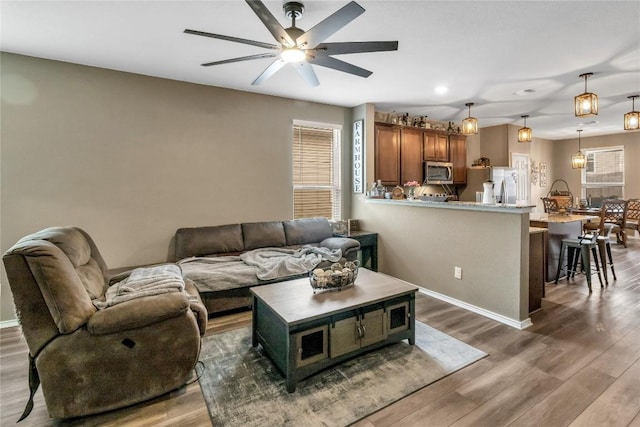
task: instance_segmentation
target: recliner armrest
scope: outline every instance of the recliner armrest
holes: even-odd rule
[[[162,294],[138,298],[117,304],[96,312],[87,322],[87,330],[93,335],[105,335],[121,331],[140,328],[178,316],[189,310],[190,305],[186,295],[180,292],[170,292]]]

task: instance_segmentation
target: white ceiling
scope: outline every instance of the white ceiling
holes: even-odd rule
[[[630,95],[640,94],[640,1],[357,1],[367,11],[329,38],[326,42],[399,40],[399,51],[343,55],[338,58],[374,72],[366,79],[314,65],[321,85],[310,88],[289,65],[259,86],[250,84],[273,60],[265,59],[207,67],[200,63],[266,52],[261,48],[182,33],[187,28],[272,43],[274,39],[245,1],[1,1],[1,47],[3,51],[189,82],[349,107],[374,102],[377,111],[392,111],[427,116],[434,120],[460,122],[467,114],[466,102],[475,102],[472,113],[483,127],[507,123],[522,124],[521,114],[530,114],[527,124],[537,137],[552,139],[576,138],[578,128],[584,128],[583,137],[622,132],[623,114],[631,110]],[[588,82],[588,90],[599,95],[600,115],[584,119],[573,117],[573,96],[584,92],[584,81],[577,76],[588,71],[595,74]],[[306,11],[296,25],[306,31],[347,3],[343,1],[303,1]],[[263,2],[286,29],[289,25],[280,0]],[[435,94],[434,87],[445,84],[450,90],[444,95]],[[524,97],[513,93],[530,88],[536,92]]]

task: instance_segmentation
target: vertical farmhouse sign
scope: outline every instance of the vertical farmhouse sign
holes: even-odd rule
[[[358,120],[353,123],[353,131],[352,135],[353,139],[353,193],[364,193],[364,175],[363,171],[364,157],[364,138],[363,120]]]

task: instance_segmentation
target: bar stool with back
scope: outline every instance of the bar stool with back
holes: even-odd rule
[[[558,283],[562,267],[565,251],[567,252],[567,280],[575,276],[579,258],[586,275],[589,292],[592,293],[591,276],[591,254],[593,254],[594,261],[599,281],[602,288],[604,286],[600,272],[600,268],[598,260],[598,251],[596,251],[597,239],[600,231],[596,230],[592,234],[580,236],[579,238],[567,238],[562,240],[561,248],[559,257],[555,283]]]

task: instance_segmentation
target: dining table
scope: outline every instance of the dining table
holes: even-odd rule
[[[571,213],[575,215],[590,215],[588,216],[594,215],[599,216],[601,212],[601,208],[597,207],[591,207],[587,208],[573,208],[571,209]]]
[[[600,215],[578,214],[529,213],[529,223],[530,227],[539,227],[548,229],[546,246],[545,281],[550,282],[555,280],[559,262],[559,258],[562,240],[566,238],[578,238],[582,233],[583,224],[588,221],[598,219]],[[566,262],[560,263],[561,272],[560,277],[566,276]],[[601,268],[605,269],[604,264]]]

